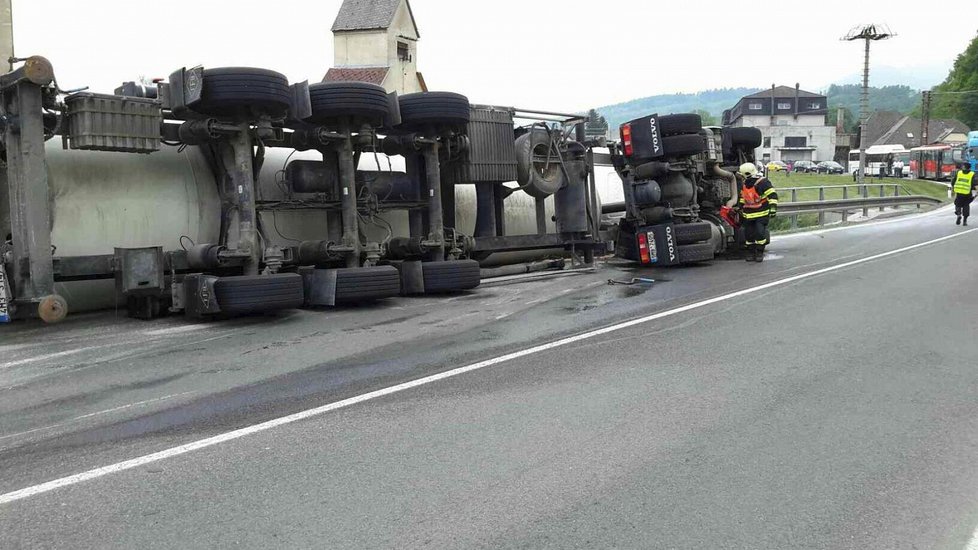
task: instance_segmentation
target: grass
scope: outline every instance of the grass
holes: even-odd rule
[[[812,188],[810,189],[798,189],[795,193],[795,201],[820,201],[818,186],[849,185],[855,184],[851,175],[836,175],[793,173],[789,175],[782,172],[770,173],[770,179],[779,192],[779,202],[783,203],[792,202],[792,193],[785,188]],[[880,180],[874,177],[866,180],[869,197],[878,197],[880,192],[879,183],[889,185],[883,190],[886,196],[893,196],[892,184],[900,184],[900,195],[922,195],[948,201],[948,190],[943,185],[923,180],[914,180],[895,178],[884,178]],[[773,232],[790,229],[791,221],[789,216],[783,215],[772,220],[770,228]],[[798,228],[814,227],[818,225],[818,214],[803,214],[798,216]],[[842,188],[837,189],[825,189],[825,200],[841,199],[845,196]],[[848,198],[856,198],[860,196],[860,188],[848,188]],[[826,213],[828,219],[839,219],[836,214]]]
[[[881,180],[875,177],[866,179],[869,196],[879,196],[879,183],[888,185],[899,184],[902,188],[900,194],[922,195],[947,200],[947,188],[943,185],[923,180],[915,180],[896,178],[885,178]],[[776,188],[805,187],[815,187],[826,185],[854,185],[852,175],[837,175],[792,173],[790,176],[782,172],[775,172],[770,174],[770,179]],[[796,192],[796,200],[801,201],[810,201],[819,200],[819,194],[817,189],[801,189]],[[825,189],[825,199],[843,199],[843,189]],[[790,202],[792,197],[789,191],[779,192],[779,201],[784,202]],[[849,188],[849,198],[858,198],[859,192],[858,188]],[[884,192],[888,195],[892,195],[893,191],[892,187],[887,187]]]

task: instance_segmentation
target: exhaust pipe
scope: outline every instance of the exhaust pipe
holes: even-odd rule
[[[726,204],[727,207],[732,208],[736,206],[739,201],[739,195],[736,177],[732,172],[723,169],[717,164],[713,164],[713,173],[717,176],[726,179],[730,182],[731,190],[731,199]]]

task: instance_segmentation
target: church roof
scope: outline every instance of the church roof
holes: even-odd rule
[[[386,30],[392,25],[398,9],[402,1],[406,4],[416,34],[420,36],[409,2],[405,0],[344,0],[332,27],[332,32],[345,31],[374,30]]]

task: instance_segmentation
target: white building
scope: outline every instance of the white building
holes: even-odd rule
[[[420,35],[408,0],[344,0],[332,28],[334,36],[334,66],[327,73],[322,81],[364,81],[384,86],[389,91],[396,91],[400,94],[427,91],[423,76],[417,71],[417,45]]]
[[[756,158],[764,163],[774,160],[789,162],[801,160],[818,161],[834,160],[836,144],[836,127],[826,125],[827,100],[825,96],[804,91],[797,87],[774,86],[770,89],[743,97],[732,109],[724,112],[724,125],[757,127],[763,134],[763,145],[756,150]]]

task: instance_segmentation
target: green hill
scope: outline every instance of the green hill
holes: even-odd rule
[[[908,86],[898,85],[878,87],[870,87],[869,93],[870,111],[882,110],[899,112],[905,114],[910,114],[920,105],[921,97],[920,92]],[[831,85],[825,93],[827,97],[830,111],[828,119],[830,124],[835,124],[838,107],[846,108],[846,125],[847,131],[854,132],[858,122],[860,106],[861,85],[853,84],[845,85]]]
[[[757,88],[725,88],[692,93],[665,94],[642,98],[623,103],[597,108],[598,112],[605,117],[612,128],[617,128],[620,124],[642,116],[654,113],[664,114],[688,112],[699,112],[715,119],[711,122],[716,123],[724,110],[732,107],[744,96],[761,90]],[[870,110],[889,110],[909,114],[920,104],[920,92],[908,86],[897,85],[870,88]],[[859,111],[860,85],[849,84],[845,85],[832,85],[824,92],[828,98],[829,111],[828,124],[835,124],[837,108],[841,106],[847,110],[846,117],[847,127],[851,130],[856,126]]]
[[[657,95],[638,99],[614,105],[596,108],[598,112],[607,119],[612,128],[617,128],[620,124],[639,117],[654,113],[665,114],[704,111],[715,117],[719,117],[723,110],[730,108],[743,96],[759,91],[759,89],[745,88],[730,88],[703,91],[695,93],[681,93]]]

